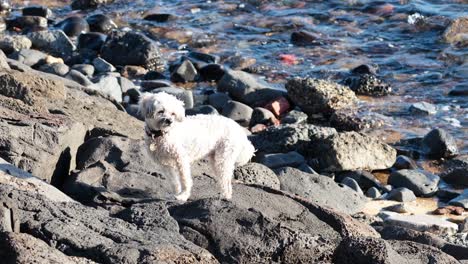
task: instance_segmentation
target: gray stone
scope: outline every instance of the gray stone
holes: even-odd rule
[[[450,200],[457,197],[458,196],[463,192],[463,189],[457,188],[450,184],[448,184],[444,181],[441,181],[439,184],[437,194],[436,192],[437,197],[441,198],[444,200]]]
[[[335,173],[335,179],[336,181],[341,182],[344,178],[348,177],[355,180],[362,189],[366,190],[370,188],[375,187],[379,189],[382,189],[383,187],[379,180],[371,173],[367,171],[359,170],[355,170],[357,171],[347,171]]]
[[[356,180],[352,179],[353,178],[345,177],[341,182],[342,184],[347,186],[361,195],[363,195],[364,194],[362,190]]]
[[[47,56],[47,54],[37,50],[27,49],[23,49],[18,52],[16,52],[12,53],[9,57],[12,59],[16,60],[28,66],[34,67],[36,65],[44,63]]]
[[[126,92],[132,89],[136,89],[136,85],[130,80],[124,77],[120,76],[118,77],[117,77],[120,87],[121,87],[122,93],[128,93]]]
[[[434,216],[426,215],[392,215],[388,217],[384,220],[384,225],[391,226],[398,226],[407,228],[423,232],[429,232],[434,233],[440,235],[448,234],[452,234],[456,233],[458,229],[458,225],[454,223],[448,221]]]
[[[281,119],[281,123],[286,124],[301,124],[306,122],[308,117],[306,116],[308,115],[303,112],[298,110],[292,110],[283,117]]]
[[[253,162],[242,166],[235,169],[234,174],[234,178],[243,182],[247,184],[253,184],[266,186],[275,189],[280,189],[280,181],[276,175],[271,169],[264,165],[259,163],[253,163]]]
[[[200,114],[209,115],[219,115],[219,113],[213,106],[209,105],[198,105],[200,106],[196,106],[190,109],[186,109],[186,111],[185,111],[187,116]]]
[[[388,179],[388,183],[395,187],[405,187],[413,191],[416,196],[421,196],[426,197],[434,195],[438,189],[438,184],[440,180],[440,177],[431,173],[421,170],[409,170],[406,169],[392,172]]]
[[[358,100],[353,91],[346,87],[330,81],[310,78],[293,78],[287,82],[286,87],[290,99],[305,112],[309,115],[318,114],[331,114],[336,110],[354,107]]]
[[[168,87],[173,87],[174,89],[174,85],[172,82],[165,80],[144,80],[140,82],[140,84],[143,92],[144,91],[150,91],[154,89]]]
[[[382,209],[385,210],[402,214],[407,213],[410,211],[407,205],[403,203],[401,204],[397,204],[385,207],[385,208]]]
[[[231,98],[225,93],[224,93],[217,92],[210,95],[209,95],[208,99],[208,103],[214,107],[219,111],[222,111],[223,107],[227,102],[231,100]]]
[[[53,74],[55,74],[63,77],[64,76],[68,73],[70,69],[69,68],[66,64],[60,63],[53,63],[51,64],[45,64],[39,67],[39,70]]]
[[[193,108],[194,104],[194,100],[192,91],[180,88],[170,87],[161,87],[163,88],[159,88],[152,90],[152,93],[165,92],[175,96],[176,97],[180,100],[184,102],[184,107],[187,109]]]
[[[327,207],[333,208],[338,211],[350,214],[356,213],[362,209],[365,203],[365,197],[347,187],[341,186],[333,181],[333,179],[325,176],[305,173],[294,168],[288,167],[277,170],[277,174],[281,184],[281,190],[287,191],[293,193]]]
[[[323,140],[317,142],[313,151],[319,162],[321,169],[325,171],[365,170],[376,170],[389,168],[394,164],[396,157],[396,150],[390,146],[372,137],[362,134],[354,132],[345,132],[331,135]]]
[[[90,77],[92,77],[95,71],[95,69],[93,65],[89,64],[76,64],[71,67],[71,68],[80,72],[84,75]]]
[[[8,28],[18,28],[24,31],[31,30],[46,30],[48,25],[48,21],[46,18],[39,16],[18,16],[10,20],[7,20],[7,24]]]
[[[116,69],[113,65],[109,63],[105,60],[99,57],[98,57],[94,59],[92,63],[97,72],[101,73],[114,72]]]
[[[379,198],[381,195],[380,191],[375,187],[372,187],[368,189],[366,193],[366,196],[370,198],[375,199]]]
[[[86,76],[79,71],[77,70],[71,69],[65,77],[66,78],[74,81],[80,84],[81,85],[88,87],[92,86],[93,84]]]
[[[425,102],[418,102],[413,104],[412,104],[409,109],[410,112],[414,114],[418,114],[433,115],[437,113],[437,109],[435,105]]]
[[[264,155],[258,159],[258,162],[263,164],[268,167],[272,169],[276,169],[282,167],[296,167],[304,163],[305,161],[304,157],[300,154],[295,151],[290,151],[292,152],[284,153],[278,153],[268,154]]]
[[[459,196],[449,201],[449,204],[457,206],[465,207],[463,208],[468,209],[468,189],[465,189]]]
[[[4,51],[4,52],[8,54],[10,53],[17,52],[23,49],[30,49],[32,45],[32,43],[30,39],[23,35],[2,35],[0,39],[0,49]]]
[[[185,60],[179,65],[178,65],[171,75],[171,80],[175,82],[183,82],[183,83],[196,81],[198,74],[197,70],[190,60]]]
[[[32,43],[33,47],[34,47],[55,56],[63,58],[67,58],[71,57],[72,53],[76,48],[75,46],[62,30],[49,30],[45,31],[30,32],[28,36]]]
[[[0,69],[6,70],[10,70],[11,69],[9,63],[8,64],[8,59],[4,53],[4,52],[0,50]]]
[[[398,155],[395,162],[392,167],[393,168],[397,170],[406,169],[417,169],[418,167],[415,161],[412,159],[406,156],[402,155]]]
[[[415,201],[416,199],[414,192],[407,188],[403,187],[399,188],[396,188],[391,190],[386,197],[386,199],[393,200],[401,202],[408,202]]]
[[[447,160],[444,164],[445,169],[441,176],[445,182],[452,184],[464,186],[468,186],[468,155],[460,155],[450,160]]]
[[[248,126],[249,123],[252,115],[253,109],[247,105],[244,104],[236,101],[228,101],[224,106],[222,111],[222,115],[232,119],[240,124],[244,126]]]
[[[98,77],[95,83],[95,85],[90,86],[91,89],[95,89],[105,95],[107,95],[113,98],[118,102],[122,102],[122,93],[117,77],[114,76],[109,74],[107,74]]]
[[[253,109],[253,110],[250,122],[249,127],[252,127],[258,124],[271,125],[275,124],[276,121],[277,123],[277,120],[275,116],[272,112],[267,109],[261,107],[257,107]]]
[[[433,158],[449,158],[458,154],[459,153],[457,145],[455,139],[448,133],[442,129],[433,129],[423,138],[422,143],[422,149],[425,154]]]
[[[318,174],[315,170],[311,168],[308,164],[304,162],[305,163],[303,163],[296,167],[299,170],[306,173],[314,174]]]

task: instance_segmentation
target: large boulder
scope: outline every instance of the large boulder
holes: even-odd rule
[[[318,114],[326,114],[330,115],[337,110],[342,109],[350,108],[354,106],[358,99],[357,98],[353,91],[346,87],[330,81],[310,78],[297,78],[290,79],[287,83],[286,86],[290,99],[304,111],[309,115]]]
[[[453,159],[449,160],[444,163],[444,167],[445,169],[441,176],[445,182],[452,184],[464,186],[468,186],[468,155],[461,155]]]
[[[144,35],[140,33],[132,32],[113,32],[107,39],[101,50],[101,57],[110,63],[116,66],[134,65],[141,66],[150,69],[162,69],[164,65],[159,48],[155,42]],[[114,55],[119,54],[119,57]]]
[[[455,139],[449,133],[442,129],[434,129],[424,136],[421,144],[422,150],[425,154],[433,158],[439,159],[440,158],[449,158],[454,156],[459,153],[457,145]]]
[[[76,47],[62,30],[48,30],[44,31],[38,31],[29,33],[28,36],[32,43],[32,46],[38,49],[49,53],[54,56],[65,58],[69,58],[72,54]]]
[[[346,132],[342,133],[337,133],[317,142],[314,146],[314,151],[319,163],[320,168],[325,171],[367,170],[377,170],[390,168],[394,163],[396,159],[396,150],[375,138],[355,132]]]

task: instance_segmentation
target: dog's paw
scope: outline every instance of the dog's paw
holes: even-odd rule
[[[176,199],[180,201],[185,201],[183,202],[187,201],[190,195],[188,192],[183,192],[181,193],[180,193],[176,195],[175,196]]]

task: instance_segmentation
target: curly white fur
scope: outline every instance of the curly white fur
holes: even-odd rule
[[[212,115],[199,115],[186,117],[182,102],[175,97],[166,93],[161,92],[156,94],[143,94],[140,100],[139,107],[140,112],[145,118],[145,129],[150,133],[145,133],[145,139],[148,152],[154,161],[162,166],[165,172],[171,176],[174,181],[176,193],[176,199],[185,201],[191,196],[192,182],[190,165],[195,161],[205,158],[211,163],[221,187],[223,196],[227,199],[232,199],[232,183],[233,171],[236,165],[242,165],[248,162],[254,154],[255,150],[241,127],[231,119],[222,116]],[[150,135],[156,131],[161,131],[162,136],[156,137]]]

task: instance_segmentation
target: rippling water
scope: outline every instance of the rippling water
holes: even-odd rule
[[[407,0],[393,1],[336,0],[328,1],[297,1],[293,0],[275,1],[255,0],[241,1],[164,1],[136,0],[132,1],[119,1],[91,12],[111,15],[122,26],[141,30],[162,44],[165,56],[170,60],[175,60],[185,45],[226,58],[238,55],[245,58],[245,65],[254,62],[264,66],[261,76],[281,86],[289,76],[308,75],[340,81],[344,72],[363,63],[375,66],[380,76],[394,88],[394,95],[379,98],[361,97],[364,102],[360,105],[361,115],[374,114],[386,124],[375,133],[390,141],[403,137],[422,136],[434,127],[443,127],[456,137],[463,152],[468,150],[467,110],[468,98],[447,96],[448,91],[456,85],[468,85],[468,48],[457,48],[443,42],[441,37],[447,24],[456,17],[468,15],[468,0],[436,1]],[[292,32],[301,28],[320,35],[319,45],[300,47],[291,44],[290,37]],[[425,101],[438,105],[438,114],[427,116],[412,115],[408,111],[409,104],[418,101]],[[65,1],[13,1],[18,7],[27,4],[41,4],[51,6],[59,17],[70,15],[71,10]],[[141,18],[150,12],[165,12],[176,15],[178,19],[164,23],[147,22]],[[425,18],[425,23],[409,23],[408,16],[417,13]],[[295,55],[287,62],[280,59],[283,54]],[[74,13],[85,15],[89,13]]]

